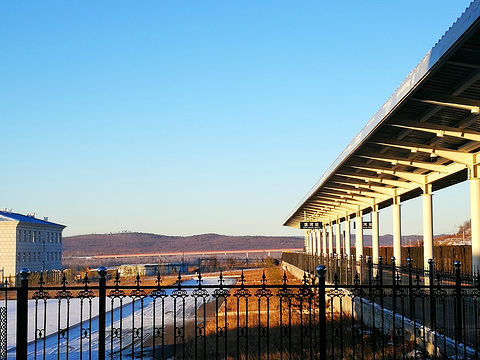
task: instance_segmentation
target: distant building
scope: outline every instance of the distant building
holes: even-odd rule
[[[116,268],[115,272],[118,271],[121,277],[136,276],[137,274],[141,276],[156,276],[159,272],[161,276],[162,275],[169,275],[181,273],[184,274],[188,272],[188,268],[187,264],[183,263],[162,263],[158,264],[128,264],[122,265]]]
[[[14,213],[8,209],[2,209],[0,212],[0,269],[2,272],[2,278],[13,276],[18,273],[21,268],[26,267],[33,271],[58,270],[62,270],[62,231],[66,226],[50,222],[47,217],[43,220],[35,218],[35,214],[31,213],[25,215]]]

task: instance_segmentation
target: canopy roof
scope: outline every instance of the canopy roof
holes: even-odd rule
[[[425,191],[436,190],[466,180],[468,175],[468,169],[480,162],[480,0],[475,0],[465,12],[407,77],[390,98],[349,144],[285,221],[284,226],[297,227],[301,221],[336,221],[361,211],[366,214],[375,206],[382,208],[390,205],[395,197],[399,197],[401,201],[418,196]]]

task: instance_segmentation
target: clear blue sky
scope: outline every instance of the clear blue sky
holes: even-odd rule
[[[326,169],[468,5],[470,1],[197,1],[4,1],[0,3],[0,144],[2,151],[0,206],[24,213],[32,212],[68,226],[64,235],[113,232],[125,230],[181,235],[211,232],[226,234],[302,235],[302,231],[281,227],[282,223]],[[462,183],[456,191],[460,209],[453,214],[437,208],[453,199],[447,189],[435,196],[435,233],[449,232],[469,217],[468,186]],[[422,232],[418,216],[408,216],[420,210],[421,203],[404,204],[403,234]],[[381,233],[392,231],[387,221],[381,219]]]

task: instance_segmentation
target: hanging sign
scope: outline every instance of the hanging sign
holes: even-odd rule
[[[372,222],[370,221],[364,221],[363,224],[363,229],[372,229]]]
[[[323,229],[322,228],[322,223],[320,222],[300,222],[300,229],[309,230]]]

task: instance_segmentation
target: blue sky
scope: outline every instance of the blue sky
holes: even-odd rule
[[[64,235],[113,232],[125,230],[180,235],[214,232],[224,234],[302,235],[302,231],[281,227],[284,220],[342,150],[390,96],[406,76],[467,7],[470,1],[250,1],[5,1],[0,3],[0,144],[3,154],[0,206],[24,213],[32,212],[68,226]],[[435,194],[435,233],[450,232],[469,217],[468,183]],[[403,205],[403,234],[422,232],[418,217],[422,205],[413,201]],[[381,212],[381,233],[391,232],[388,209]],[[454,198],[460,209],[451,215],[445,210]]]

